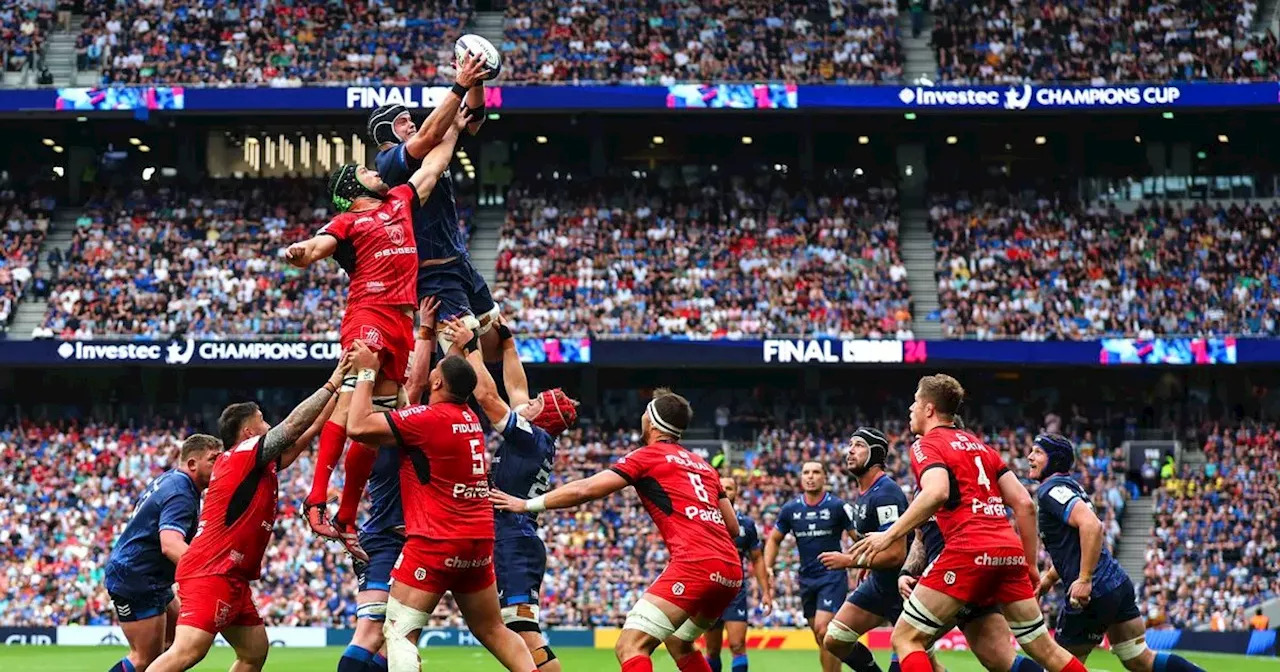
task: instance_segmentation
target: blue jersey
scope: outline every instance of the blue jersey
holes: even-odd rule
[[[492,487],[521,498],[534,498],[547,492],[556,448],[555,440],[548,432],[532,424],[525,418],[511,410],[502,429],[503,443],[498,449],[491,465],[490,475]],[[495,515],[496,540],[516,537],[531,537],[537,535],[536,514],[522,514],[498,511]]]
[[[1076,505],[1093,506],[1086,492],[1075,480],[1064,474],[1055,474],[1042,482],[1036,494],[1039,507],[1038,517],[1040,537],[1064,585],[1068,586],[1079,578],[1081,551],[1079,530],[1068,523],[1071,512]],[[1117,561],[1103,547],[1093,575],[1093,595],[1107,594],[1126,580],[1127,576]]]
[[[393,447],[380,447],[366,487],[370,501],[369,515],[360,528],[367,535],[405,526],[401,501],[400,482],[401,450]]]
[[[450,172],[446,169],[425,201],[413,209],[412,218],[419,260],[423,261],[461,257],[466,258],[468,253],[459,226],[454,193]],[[421,166],[421,159],[415,159],[407,153],[405,142],[381,151],[375,157],[375,166],[383,181],[391,187],[407,184],[411,176]]]
[[[175,565],[161,552],[160,533],[164,529],[179,532],[189,544],[196,531],[196,523],[199,517],[200,496],[195,483],[187,473],[172,469],[160,475],[149,484],[138,497],[132,518],[116,541],[105,570],[105,582],[109,591],[123,594],[170,589],[174,581]]]
[[[934,518],[932,517],[920,527],[926,551],[927,564],[930,564],[941,554],[945,547],[945,542],[939,526]]]
[[[756,525],[752,519],[740,512],[737,516],[740,529],[739,535],[735,538],[734,543],[738,551],[745,574],[749,570],[752,553],[761,549],[761,542]]]
[[[886,474],[882,474],[867,490],[861,493],[853,505],[855,531],[861,534],[886,531],[909,506],[906,497],[900,486]],[[900,566],[890,569],[873,571],[872,576],[883,581],[887,581],[887,585],[896,585],[897,575]]]
[[[846,577],[844,569],[829,570],[817,559],[821,553],[831,551],[842,551],[841,540],[842,532],[854,529],[852,509],[849,505],[829,493],[825,493],[817,505],[811,506],[806,503],[803,495],[783,505],[777,517],[777,529],[784,534],[794,534],[801,561],[800,575],[801,581],[810,581]]]

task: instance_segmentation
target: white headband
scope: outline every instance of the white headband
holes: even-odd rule
[[[651,424],[663,433],[677,438],[681,437],[683,430],[678,429],[673,425],[662,418],[659,413],[656,406],[656,400],[651,400],[647,406],[647,410],[651,420]]]

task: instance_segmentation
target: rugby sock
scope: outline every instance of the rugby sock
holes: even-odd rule
[[[869,649],[860,642],[855,642],[852,651],[842,659],[843,663],[856,672],[880,672],[880,669]]]
[[[1073,656],[1069,660],[1067,664],[1062,668],[1061,672],[1088,672],[1083,663]]]
[[[928,654],[922,650],[912,652],[901,659],[900,663],[902,672],[933,672],[933,666]],[[1064,672],[1081,672],[1083,671],[1067,670]]]
[[[713,656],[709,654],[707,656],[707,663],[712,672],[722,672],[722,663],[719,653]]]
[[[346,439],[346,428],[332,421],[326,421],[321,431],[319,439],[319,447],[316,454],[316,467],[310,492],[306,500],[307,504],[322,503],[327,501],[328,489],[332,471],[336,466],[341,455]]]
[[[386,657],[380,654],[374,655],[368,664],[367,669],[368,672],[388,672],[388,662]]]
[[[354,524],[364,489],[370,477],[377,455],[378,448],[354,441],[348,450],[344,464],[345,475],[341,501],[335,520],[344,524]]]
[[[646,656],[637,656],[621,662],[621,672],[653,672],[654,670],[650,657]]]
[[[887,668],[887,672],[901,672],[899,660],[896,653],[892,653],[891,655],[889,667]]]
[[[1205,672],[1202,668],[1182,657],[1168,652],[1156,652],[1155,657],[1154,668],[1155,672]]]
[[[1010,672],[1044,672],[1044,668],[1040,664],[1025,656],[1021,655],[1016,655],[1015,659],[1012,664]]]
[[[373,656],[373,652],[367,650],[361,647],[354,645],[348,645],[344,651],[338,663],[337,672],[367,672],[369,663]]]
[[[707,659],[699,652],[696,651],[685,656],[677,661],[677,666],[680,672],[711,672]]]
[[[732,656],[732,672],[748,672],[748,656],[745,654],[741,654]]]
[[[136,672],[134,665],[126,658],[120,661],[114,666],[108,672]]]

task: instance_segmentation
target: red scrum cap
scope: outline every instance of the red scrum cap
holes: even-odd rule
[[[559,387],[541,392],[538,397],[543,403],[542,411],[532,420],[533,424],[543,429],[553,436],[557,436],[576,423],[577,417],[577,406]]]

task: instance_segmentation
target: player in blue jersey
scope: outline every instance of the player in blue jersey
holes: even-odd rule
[[[1039,507],[1038,519],[1041,540],[1054,565],[1042,578],[1038,592],[1043,596],[1060,578],[1068,587],[1067,601],[1058,619],[1057,641],[1083,663],[1106,634],[1111,643],[1111,650],[1128,670],[1136,672],[1198,672],[1202,669],[1182,657],[1166,652],[1156,653],[1147,648],[1145,640],[1145,623],[1137,607],[1134,586],[1120,565],[1103,546],[1103,527],[1084,488],[1069,475],[1075,459],[1074,445],[1059,434],[1041,434],[1035,438],[1029,458],[1031,477],[1041,481],[1036,497]]]
[[[503,440],[491,462],[490,479],[491,488],[523,498],[535,498],[549,491],[558,436],[576,423],[578,402],[571,399],[560,389],[544,391],[535,398],[530,398],[526,375],[510,330],[500,320],[494,329],[499,338],[508,403],[503,400],[480,352],[472,352],[466,357],[477,375],[474,398],[495,428],[499,428]],[[538,535],[537,513],[495,512],[495,542],[493,556],[502,618],[507,627],[522,637],[541,672],[559,672],[562,667],[540,629],[539,596],[546,568],[547,549]],[[441,334],[454,343],[469,343],[476,337],[463,319],[456,317],[445,322]]]
[[[746,639],[749,609],[746,580],[733,602],[724,612],[720,620],[705,633],[705,655],[712,672],[722,672],[721,654],[723,640],[727,637],[732,656],[732,672],[748,672],[748,659],[746,651]],[[755,522],[747,515],[738,512],[739,534],[734,540],[742,563],[744,576],[753,575],[757,582],[759,604],[766,614],[771,610],[773,601],[772,587],[763,561],[762,546]],[[736,480],[730,477],[719,479],[730,503],[736,503],[739,492]]]
[[[172,643],[179,608],[172,590],[176,566],[196,531],[201,493],[208,487],[215,461],[222,450],[222,442],[214,436],[195,434],[183,441],[178,466],[154,479],[139,496],[132,518],[116,541],[105,569],[104,581],[121,628],[130,646],[130,653],[111,668],[111,672],[142,672]]]
[[[826,491],[826,469],[820,462],[811,461],[802,464],[801,477],[802,495],[782,506],[774,528],[767,538],[764,556],[766,568],[772,573],[780,545],[788,533],[794,534],[800,559],[799,582],[804,616],[808,621],[820,649],[820,658],[823,672],[838,672],[841,661],[822,648],[831,621],[848,594],[849,579],[846,571],[827,569],[818,557],[823,553],[842,551],[842,534],[853,530],[855,522],[852,507]]]

